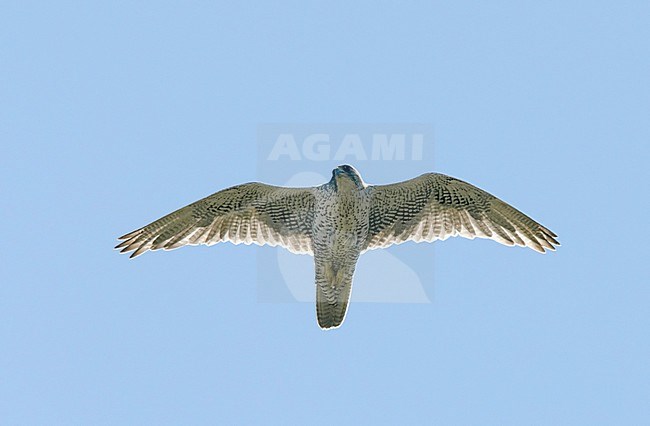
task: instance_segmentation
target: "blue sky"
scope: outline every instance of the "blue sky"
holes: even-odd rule
[[[647,164],[650,135],[650,6],[645,2],[413,2],[398,5],[385,2],[274,2],[236,5],[212,2],[25,2],[0,5],[0,183],[2,211],[0,310],[0,416],[3,424],[360,424],[641,424],[650,422],[650,289],[647,268]],[[273,248],[223,245],[150,253],[131,261],[113,251],[116,237],[177,208],[227,186],[258,179],[258,129],[262,123],[425,123],[433,128],[433,161],[354,163],[368,181],[383,184],[435,170],[467,180],[503,198],[556,232],[563,246],[548,256],[487,241],[450,240],[432,245],[405,244],[388,250],[418,273],[431,303],[354,303],[342,328],[328,333],[317,329],[313,304],[259,302],[265,274],[256,267],[259,253],[275,253]],[[326,176],[337,161],[302,162],[304,169]]]

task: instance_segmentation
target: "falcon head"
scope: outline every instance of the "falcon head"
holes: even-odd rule
[[[342,189],[348,188],[360,190],[366,187],[365,183],[358,172],[355,168],[349,165],[341,165],[334,169],[332,173],[332,182],[336,185],[337,190]]]

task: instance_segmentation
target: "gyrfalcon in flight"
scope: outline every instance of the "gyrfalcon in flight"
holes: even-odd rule
[[[150,250],[171,250],[185,245],[214,244],[227,241],[237,244],[279,245],[293,252],[313,255],[315,265],[317,323],[324,329],[338,328],[344,321],[351,292],[354,272],[359,256],[366,251],[409,241],[415,242],[441,240],[456,236],[468,238],[488,238],[509,246],[517,245],[531,248],[541,253],[559,246],[556,234],[498,198],[464,181],[438,173],[428,173],[407,181],[386,185],[367,185],[353,166],[343,165],[333,170],[331,180],[321,186],[301,188],[280,187],[254,182],[228,188],[193,203],[119,238],[122,242],[115,247],[123,252],[132,252],[131,258]]]

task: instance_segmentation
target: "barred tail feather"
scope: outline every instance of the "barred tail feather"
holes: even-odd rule
[[[319,265],[320,261],[316,260],[316,302],[317,318],[319,326],[323,329],[329,329],[338,328],[343,322],[346,315],[351,293],[355,263],[350,267],[335,269],[331,264]]]

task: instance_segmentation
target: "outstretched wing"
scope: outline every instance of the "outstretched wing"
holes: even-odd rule
[[[131,257],[137,256],[148,250],[171,250],[185,245],[214,244],[227,241],[237,244],[280,245],[295,253],[303,253],[312,254],[311,232],[314,210],[314,197],[310,188],[286,188],[257,183],[248,183],[223,190],[193,203],[119,238],[122,242],[115,247],[123,253],[133,251]]]
[[[458,236],[472,239],[476,237],[492,239],[506,245],[526,246],[544,254],[546,249],[554,250],[559,244],[554,233],[511,206],[488,193],[468,183],[442,174],[429,173],[407,181],[389,185],[372,186],[368,188],[371,199],[368,242],[365,250],[381,248],[407,241],[425,241],[444,240],[449,237]]]

